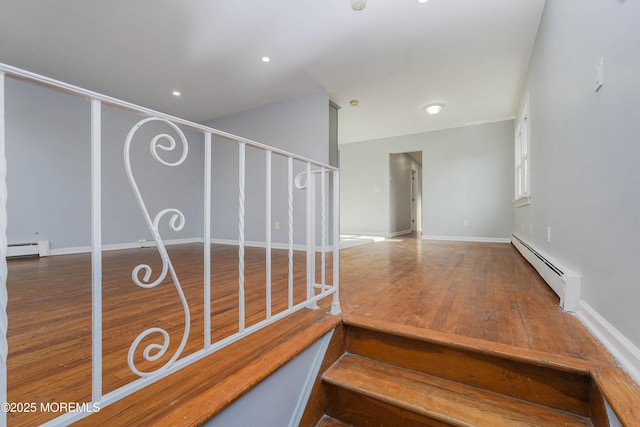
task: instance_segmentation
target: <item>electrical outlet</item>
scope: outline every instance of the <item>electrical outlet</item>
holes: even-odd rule
[[[275,230],[279,230],[280,229],[280,225],[278,221],[275,221],[274,224],[274,228]]]
[[[464,219],[463,224],[465,227],[468,226],[469,226],[469,221],[468,219]]]

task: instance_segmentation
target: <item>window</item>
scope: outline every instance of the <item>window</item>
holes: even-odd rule
[[[522,113],[519,118],[516,126],[515,143],[515,198],[514,202],[516,207],[518,207],[530,204],[530,139],[529,116],[529,94],[527,93]]]

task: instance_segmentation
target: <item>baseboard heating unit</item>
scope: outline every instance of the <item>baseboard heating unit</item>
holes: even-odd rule
[[[7,258],[36,257],[43,257],[49,255],[49,241],[33,241],[35,242],[16,243],[12,243],[8,244],[7,253]]]
[[[577,312],[581,293],[581,283],[580,276],[570,270],[539,251],[514,234],[512,234],[511,242],[523,256],[538,272],[545,281],[560,298],[560,306],[564,311]]]

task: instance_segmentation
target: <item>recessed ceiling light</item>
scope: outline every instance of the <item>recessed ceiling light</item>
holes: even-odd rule
[[[353,10],[358,11],[359,11],[363,10],[366,5],[366,0],[351,0],[351,5]]]
[[[440,113],[444,106],[444,104],[438,103],[436,104],[431,104],[425,107],[425,110],[428,114],[433,115]]]
[[[175,89],[172,93],[173,95],[177,97],[180,96],[181,96],[181,92],[176,90]]]
[[[359,103],[358,100],[351,100],[350,103],[351,106],[356,107],[360,104]]]
[[[423,4],[427,2],[429,0],[418,0],[418,4],[419,3]]]
[[[270,60],[270,57],[266,56],[264,56],[261,58],[262,62],[266,63],[270,62],[271,58]]]

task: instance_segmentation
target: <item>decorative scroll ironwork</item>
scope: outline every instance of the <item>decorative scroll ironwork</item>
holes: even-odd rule
[[[161,157],[161,152],[171,152],[177,148],[176,140],[171,135],[164,133],[155,136],[150,143],[150,151],[153,158],[158,162],[169,167],[180,166],[185,160],[188,153],[188,144],[185,136],[179,127],[170,121],[162,118],[150,117],[140,121],[132,127],[127,136],[124,148],[125,169],[131,186],[148,228],[155,242],[162,261],[162,270],[156,279],[152,281],[152,268],[146,264],[139,264],[132,270],[132,280],[138,286],[149,289],[155,287],[164,281],[169,272],[183,306],[185,318],[185,325],[182,339],[179,347],[169,361],[159,368],[149,372],[139,370],[135,364],[134,355],[142,340],[151,335],[160,334],[163,338],[162,344],[153,343],[146,346],[143,352],[143,356],[147,361],[154,362],[164,356],[170,345],[170,337],[167,331],[158,327],[149,328],[141,333],[131,344],[128,354],[128,363],[131,370],[141,377],[148,377],[168,368],[178,359],[186,344],[189,335],[190,325],[190,315],[188,305],[177,276],[166,249],[159,231],[159,225],[162,218],[170,213],[169,226],[175,232],[182,230],[185,224],[184,214],[180,210],[173,208],[163,209],[152,219],[147,209],[133,174],[130,156],[130,150],[133,139],[137,131],[145,124],[154,121],[165,123],[174,130],[179,137],[182,145],[182,155],[177,161],[167,161]]]

